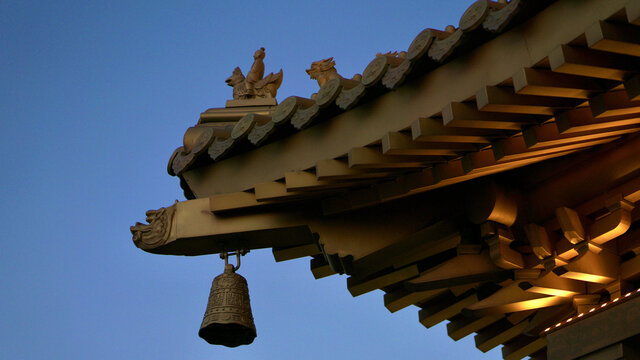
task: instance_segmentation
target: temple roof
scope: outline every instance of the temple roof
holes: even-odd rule
[[[484,1],[475,2],[461,17],[459,28],[446,31],[426,29],[416,36],[404,58],[394,54],[380,54],[363,70],[362,80],[336,78],[326,82],[312,99],[290,96],[276,106],[267,102],[258,106],[210,109],[202,113],[198,124],[185,132],[183,146],[174,151],[168,166],[168,173],[179,176],[187,198],[237,193],[241,204],[263,204],[307,198],[322,198],[327,215],[437,188],[563,156],[609,142],[640,130],[636,115],[639,111],[637,65],[639,61],[635,40],[619,33],[635,32],[638,15],[634,5],[610,5],[595,24],[586,10],[570,9],[577,18],[571,22],[564,21],[565,3],[553,4],[560,11],[542,11],[550,2],[515,0],[507,4]]]
[[[527,20],[553,1],[525,1],[516,0],[509,2],[479,1],[470,6],[461,17],[458,27],[450,26],[443,30],[427,28],[418,34],[405,52],[379,54],[364,68],[360,81],[349,79],[334,79],[326,83],[310,99],[299,96],[290,96],[277,106],[267,101],[256,106],[219,109],[215,108],[203,112],[197,125],[186,132],[184,146],[177,148],[172,155],[168,167],[169,174],[180,176],[191,169],[224,159],[278,140],[369,102],[418,78],[459,56],[467,54],[499,34]],[[251,113],[259,116],[244,116]]]
[[[337,273],[350,275],[346,286],[354,297],[380,288],[385,292],[384,304],[391,313],[414,304],[420,307],[419,320],[427,329],[448,319],[447,332],[454,341],[475,332],[476,346],[483,352],[502,344],[504,359],[544,358],[548,334],[561,333],[569,322],[583,323],[589,310],[614,305],[640,283],[640,156],[640,1],[554,1],[514,0],[507,3],[478,0],[462,16],[458,28],[426,29],[418,34],[405,53],[378,54],[365,68],[361,78],[347,79],[338,76],[324,82],[317,94],[309,98],[290,96],[278,105],[272,99],[237,103],[203,112],[197,125],[186,130],[183,146],[173,152],[167,172],[179,177],[188,200],[147,214],[150,225],[137,224],[132,229],[136,246],[157,254],[199,255],[244,249],[272,248],[276,262],[311,255],[311,272],[318,278]]]

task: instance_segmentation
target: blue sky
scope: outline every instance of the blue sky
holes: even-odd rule
[[[253,345],[231,349],[209,345],[197,336],[212,279],[224,269],[218,256],[182,257],[150,255],[134,247],[128,227],[144,219],[144,212],[184,199],[176,179],[166,174],[166,164],[173,150],[181,144],[185,130],[196,123],[199,113],[210,107],[223,107],[232,90],[223,82],[237,65],[247,72],[257,47],[266,47],[266,72],[285,71],[278,101],[292,95],[309,97],[318,87],[305,72],[311,62],[333,56],[339,72],[346,77],[361,73],[377,52],[406,50],[415,36],[426,27],[441,29],[457,22],[471,1],[384,1],[262,2],[190,1],[186,2],[0,1],[0,146],[2,173],[0,180],[2,247],[0,251],[0,357],[4,359],[367,359],[500,359],[499,349],[484,355],[474,347],[472,336],[456,343],[447,337],[444,324],[427,330],[418,321],[418,310],[414,307],[392,314],[384,308],[381,290],[352,299],[346,288],[346,277],[337,276],[316,280],[310,275],[308,258],[276,264],[269,250],[254,251],[244,258],[240,273],[248,279],[258,336]]]

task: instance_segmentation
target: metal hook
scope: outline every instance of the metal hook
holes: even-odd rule
[[[234,273],[236,271],[240,268],[241,262],[241,255],[244,255],[249,251],[245,250],[237,250],[234,252],[230,253],[224,252],[220,253],[220,257],[225,260],[225,266],[229,264],[228,259],[229,255],[234,255],[234,253],[237,257],[237,266],[234,266],[233,269]]]

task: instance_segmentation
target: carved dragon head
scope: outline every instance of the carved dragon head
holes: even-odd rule
[[[311,68],[306,70],[309,75],[311,79],[317,80],[320,87],[327,81],[340,76],[335,68],[335,61],[333,61],[333,57],[317,61],[316,61],[311,64]]]

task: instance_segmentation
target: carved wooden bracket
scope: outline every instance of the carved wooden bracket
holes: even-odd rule
[[[609,214],[595,221],[589,228],[589,233],[590,241],[596,244],[603,244],[623,234],[629,229],[631,222],[631,212],[634,208],[633,204],[623,199],[621,195],[608,199],[607,202],[607,207],[610,212]]]
[[[169,238],[172,230],[176,205],[174,205],[156,210],[150,210],[146,212],[146,220],[149,224],[143,224],[138,222],[133,226],[129,228],[133,236],[132,240],[136,246],[144,250],[151,249],[165,244]]]
[[[566,207],[556,208],[556,217],[566,239],[572,244],[578,244],[586,240],[590,246],[590,250],[599,253],[601,250],[601,245],[623,234],[629,229],[631,222],[631,212],[634,207],[632,203],[624,199],[621,194],[607,199],[606,206],[610,213],[600,218],[587,226],[588,231],[585,231],[585,227],[580,216],[576,211]]]
[[[484,186],[474,187],[474,192],[469,194],[468,208],[467,210],[469,219],[475,224],[479,224],[488,221],[493,221],[508,226],[513,225],[517,218],[518,206],[514,197],[507,195],[506,191],[493,182],[489,182]]]
[[[541,260],[552,256],[555,251],[555,247],[549,238],[549,236],[545,228],[536,224],[527,224],[524,228],[527,237],[532,248],[533,253]]]
[[[496,265],[504,269],[523,269],[525,266],[523,255],[509,246],[514,241],[513,234],[507,229],[500,227],[496,227],[495,233],[486,238],[485,241],[489,247],[490,251],[489,252],[490,257]]]

